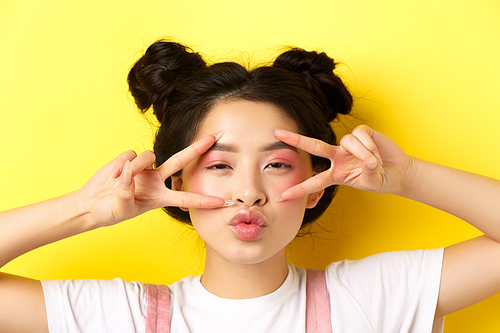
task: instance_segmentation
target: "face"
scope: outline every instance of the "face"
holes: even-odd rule
[[[208,261],[212,255],[237,263],[258,263],[266,260],[285,250],[286,245],[293,240],[299,230],[306,208],[312,208],[320,198],[320,194],[314,194],[291,201],[279,201],[280,194],[290,187],[307,179],[313,174],[310,156],[305,152],[287,145],[277,139],[272,132],[277,128],[297,132],[297,125],[279,108],[271,103],[237,100],[218,104],[206,116],[197,135],[197,139],[224,129],[224,134],[212,148],[189,165],[184,168],[180,177],[173,179],[173,189],[216,196],[234,201],[235,205],[217,209],[189,209],[192,224],[199,235],[206,243]]]

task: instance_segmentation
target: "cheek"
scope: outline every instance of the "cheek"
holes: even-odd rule
[[[270,188],[270,189],[274,195],[275,194],[279,195],[289,188],[302,182],[306,179],[305,176],[299,174],[295,174],[287,177],[280,178],[272,181]]]
[[[278,192],[280,194],[291,187],[303,182],[312,176],[312,170],[306,166],[307,167],[300,167],[296,169],[292,172],[282,177],[277,177],[274,179],[272,179],[272,184],[271,188],[272,188],[274,192]]]
[[[189,178],[189,182],[185,182],[185,190],[189,192],[200,194],[219,196],[223,194],[221,190],[226,187],[220,186],[220,181],[213,177],[207,177],[201,172],[191,174]]]

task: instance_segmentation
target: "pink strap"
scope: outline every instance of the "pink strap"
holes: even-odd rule
[[[325,272],[320,270],[306,269],[307,274],[306,289],[306,333],[328,333],[332,332],[331,324],[329,296],[327,289]],[[146,333],[170,333],[170,296],[168,287],[163,285],[158,285],[146,284],[147,292],[147,304]]]
[[[146,328],[146,333],[170,333],[170,294],[167,286],[161,285],[146,284],[147,294],[147,305]]]
[[[326,277],[324,271],[312,269],[306,269],[307,274],[306,289],[306,333],[325,333],[332,332],[329,296],[326,284]]]

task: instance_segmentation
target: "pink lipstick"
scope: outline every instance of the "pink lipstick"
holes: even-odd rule
[[[259,211],[255,210],[250,210],[242,209],[234,215],[231,219],[229,224],[231,229],[236,236],[242,240],[247,241],[253,241],[259,239],[263,234],[267,226],[267,222],[264,217]]]

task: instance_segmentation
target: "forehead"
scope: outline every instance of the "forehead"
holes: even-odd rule
[[[200,125],[197,135],[197,139],[221,130],[225,131],[224,137],[233,134],[243,138],[251,138],[256,139],[258,135],[265,136],[270,135],[274,137],[273,133],[275,129],[284,129],[298,133],[298,127],[296,121],[291,118],[283,109],[269,102],[264,102],[241,100],[233,100],[219,103],[212,108],[205,117]]]

